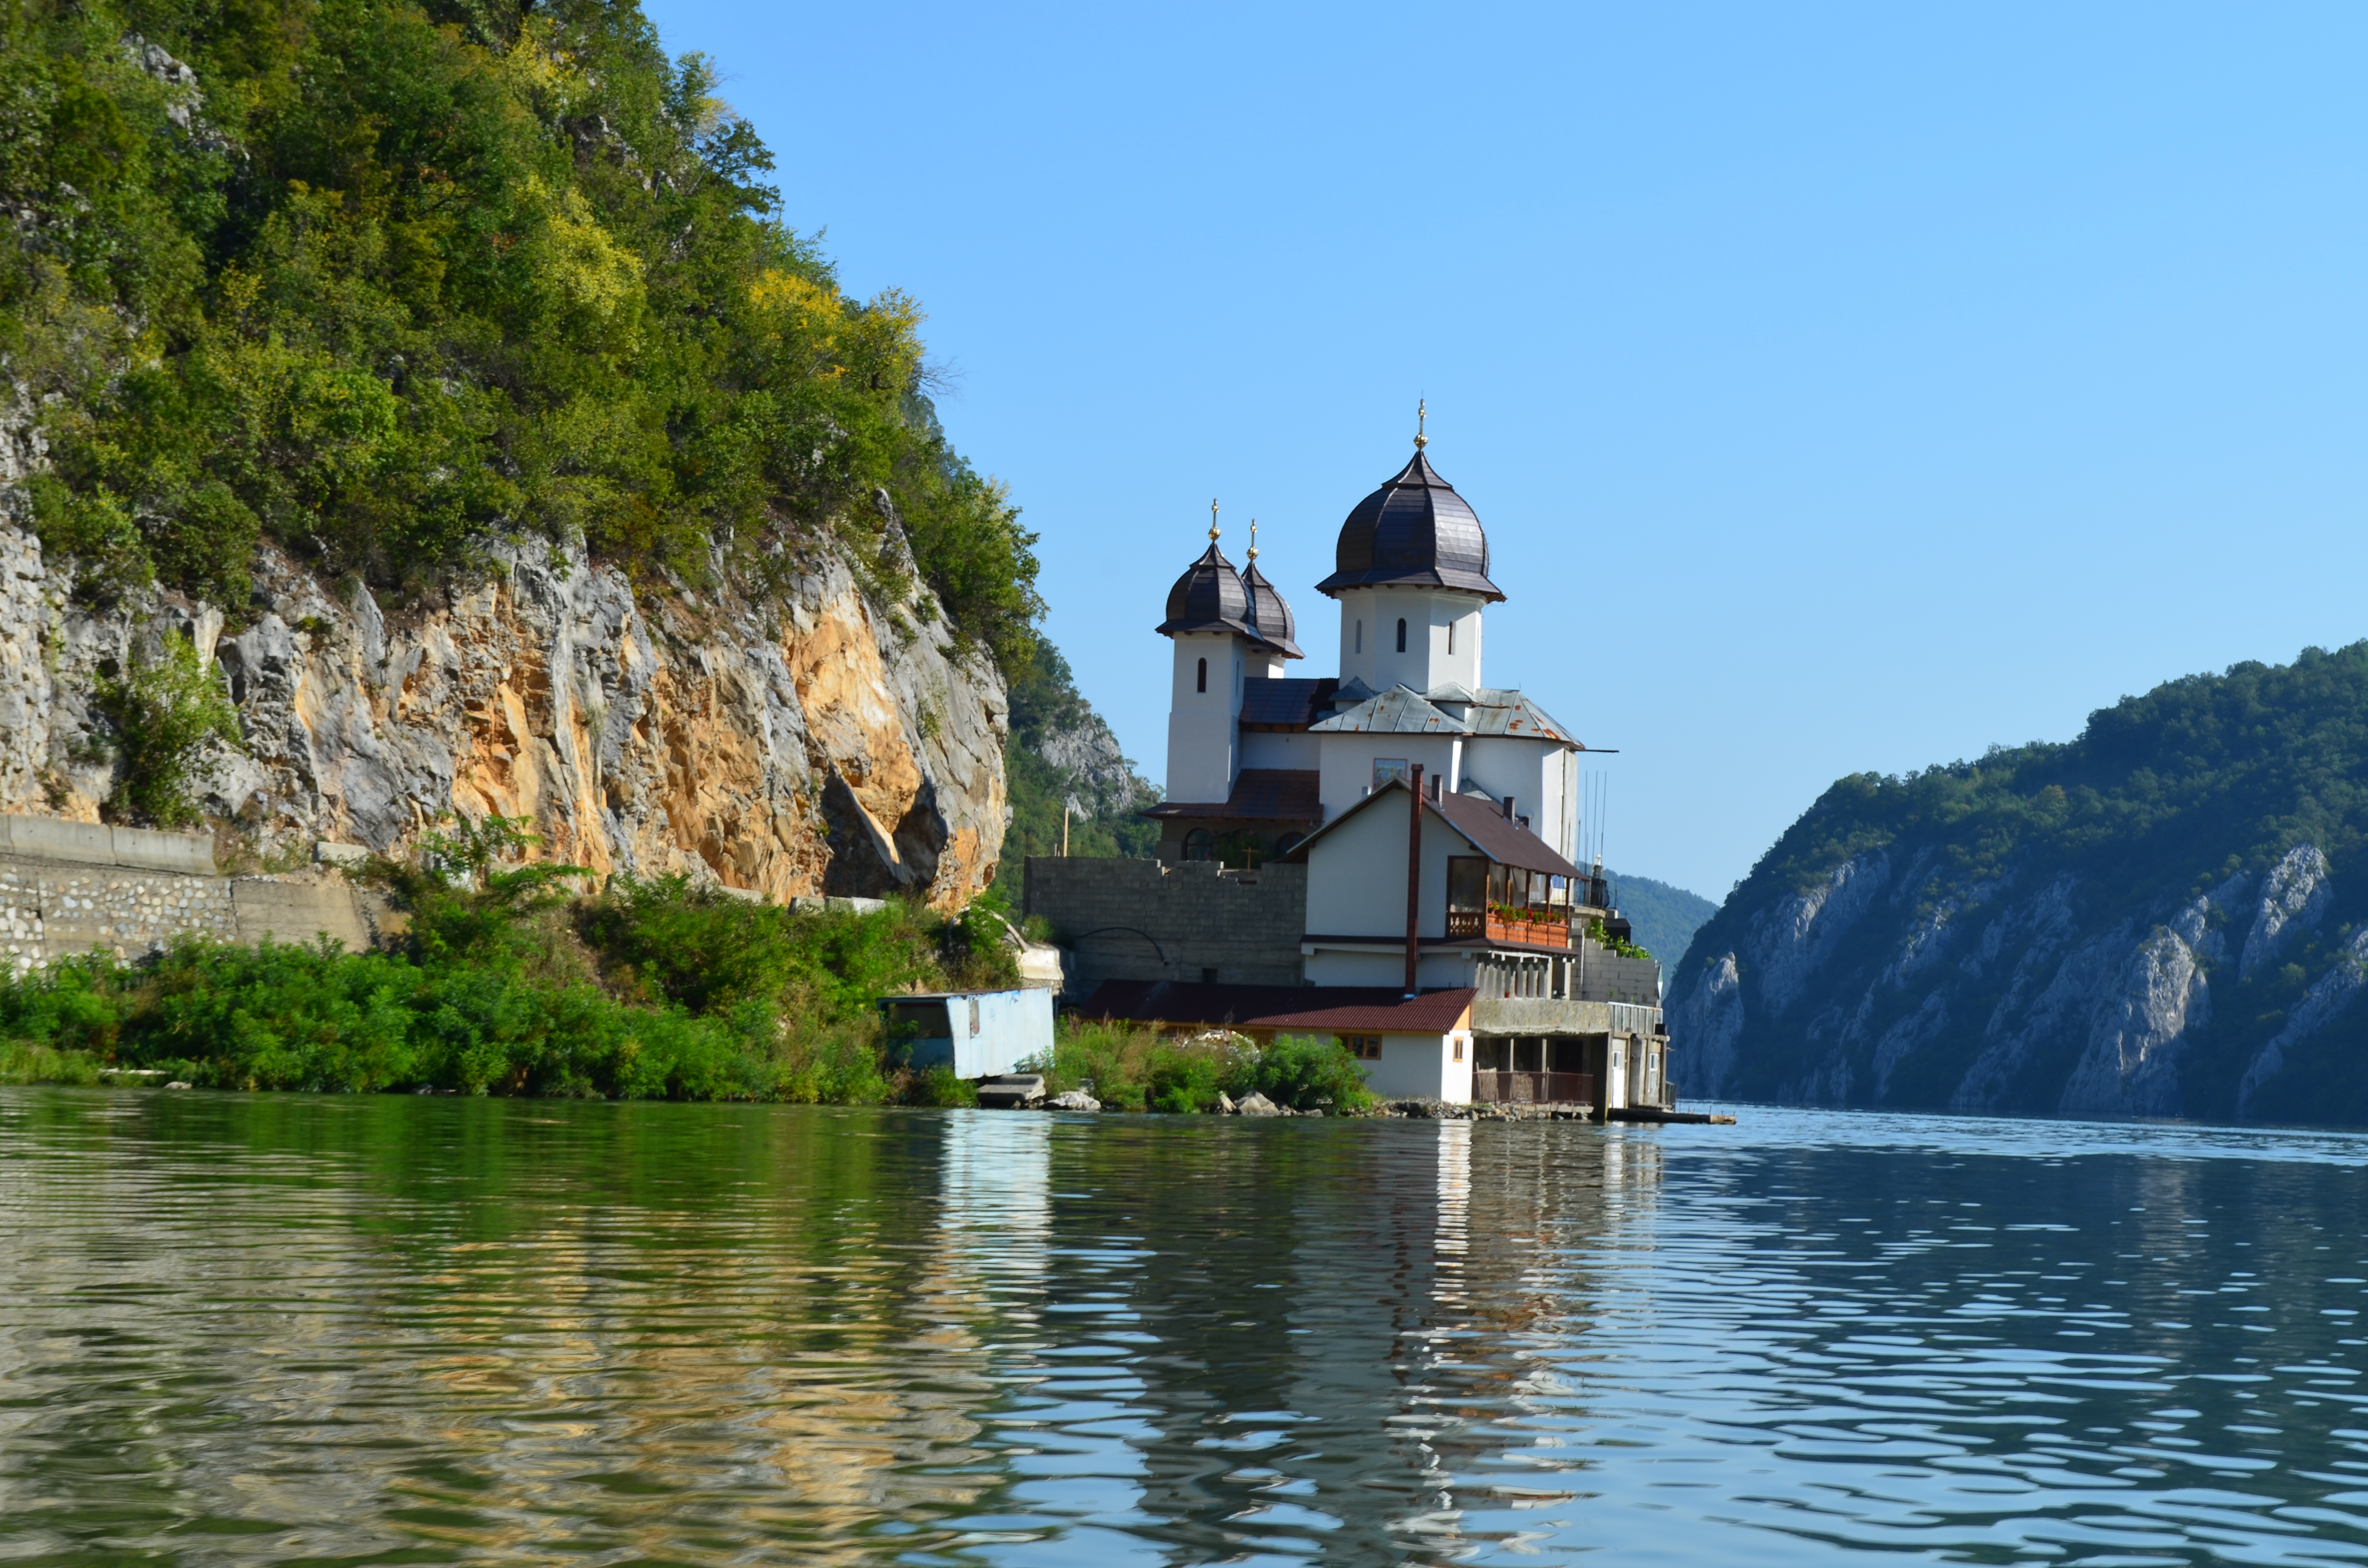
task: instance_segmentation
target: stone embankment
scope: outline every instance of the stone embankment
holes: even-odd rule
[[[159,833],[37,817],[0,816],[0,949],[11,972],[20,974],[54,959],[97,951],[134,960],[187,937],[253,943],[267,938],[307,942],[325,935],[354,948],[376,939],[384,907],[336,873],[323,870],[280,875],[223,876],[215,871],[211,840],[203,835]]]

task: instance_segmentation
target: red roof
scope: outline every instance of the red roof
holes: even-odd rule
[[[1315,1033],[1446,1033],[1462,1026],[1477,994],[1474,988],[1441,989],[1407,998],[1396,988],[1203,984],[1171,982],[1105,981],[1074,1012],[1091,1018]]]

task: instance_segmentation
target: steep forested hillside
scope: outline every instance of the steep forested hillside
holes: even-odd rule
[[[1105,722],[1077,690],[1068,662],[1047,642],[1040,642],[1026,671],[1012,681],[1010,731],[1006,757],[1012,813],[997,884],[1016,905],[1021,901],[1025,857],[1061,852],[1064,806],[1069,807],[1068,852],[1078,857],[1152,856],[1157,844],[1158,826],[1135,813],[1159,799],[1160,791],[1137,774]]]
[[[1830,1104],[2038,1113],[2176,1115],[2355,1123],[2368,1121],[2368,1008],[2356,1006],[2368,959],[2368,642],[2330,653],[2308,649],[2289,667],[2244,663],[2221,675],[2186,677],[2095,713],[2077,741],[2009,749],[1902,778],[1843,778],[1788,831],[1700,933],[1669,991],[1686,1092]]]
[[[909,569],[879,536],[898,522],[916,567],[962,633],[1016,665],[1033,649],[1034,562],[1006,495],[951,452],[928,411],[919,309],[901,294],[848,299],[819,250],[780,221],[769,153],[716,96],[706,62],[670,59],[633,5],[387,0],[7,0],[0,15],[0,349],[12,392],[0,477],[53,562],[73,561],[85,599],[161,584],[242,616],[258,541],[275,541],[323,571],[401,593],[432,584],[505,536],[577,544],[641,577],[704,580],[721,545],[739,579],[761,583],[797,542],[838,532],[884,577]]]
[[[1650,878],[1606,872],[1613,903],[1633,926],[1634,942],[1653,954],[1667,968],[1673,969],[1684,955],[1696,930],[1716,911],[1713,903],[1688,891]]]

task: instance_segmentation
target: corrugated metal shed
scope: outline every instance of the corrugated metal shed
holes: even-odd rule
[[[889,1032],[892,1057],[918,1070],[948,1065],[960,1077],[970,1079],[1010,1074],[1027,1060],[1048,1056],[1053,1045],[1053,994],[1047,989],[904,994],[877,999]]]

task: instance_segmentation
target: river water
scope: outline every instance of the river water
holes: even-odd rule
[[[2355,1136],[1740,1109],[1737,1127],[1607,1130],[1563,1124],[1360,1122],[0,1089],[0,1561],[32,1563],[438,1562],[980,1564],[2014,1562],[2100,1564],[2351,1562],[2368,1556],[2368,1140]]]

